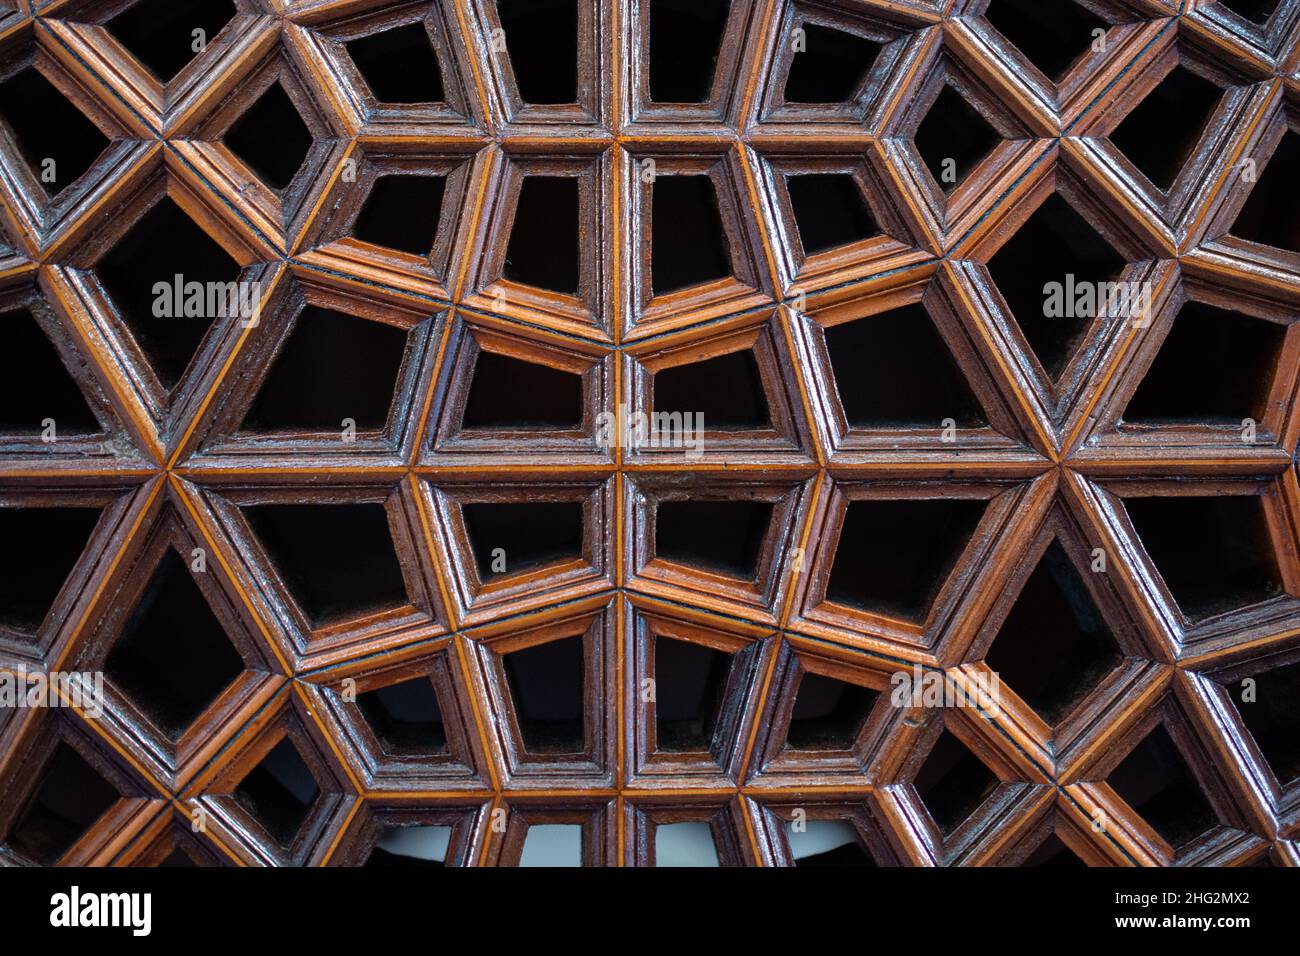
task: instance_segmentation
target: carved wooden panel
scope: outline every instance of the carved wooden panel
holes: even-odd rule
[[[1300,486],[1297,481],[1300,278],[1300,0],[6,0],[0,11],[0,863],[23,865],[1026,865],[1300,865]]]

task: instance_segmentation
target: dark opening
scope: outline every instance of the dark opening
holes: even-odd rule
[[[803,23],[804,50],[795,51],[785,87],[784,100],[788,103],[813,104],[843,103],[852,99],[874,63],[882,47],[880,43],[841,30],[812,23]]]
[[[971,537],[986,507],[985,501],[951,498],[919,500],[875,499],[849,501],[827,588],[828,600],[921,624]]]
[[[1068,847],[1064,844],[1056,834],[1052,832],[1025,861],[1022,866],[1029,868],[1073,868],[1086,867],[1085,863]]]
[[[1300,778],[1300,663],[1293,663],[1251,676],[1254,682],[1253,699],[1247,699],[1239,681],[1229,685],[1229,691],[1242,718],[1268,764],[1283,787]]]
[[[575,636],[520,649],[503,655],[502,660],[525,750],[533,754],[571,754],[584,752],[584,642],[582,637]]]
[[[1283,592],[1261,499],[1252,495],[1201,497],[1131,497],[1123,503],[1143,544],[1182,612],[1193,622],[1267,600]]]
[[[1180,65],[1161,81],[1124,119],[1110,137],[1111,142],[1159,189],[1168,190],[1194,149],[1223,92],[1219,87]]]
[[[730,6],[729,0],[650,0],[649,31],[649,97],[652,102],[696,104],[706,102],[710,97],[721,43]]]
[[[36,631],[56,599],[66,579],[83,552],[100,516],[101,509],[72,507],[44,508],[0,507],[0,541],[10,542],[10,547],[0,549],[0,624],[27,632]],[[39,543],[39,547],[23,547],[23,543]]]
[[[1097,289],[1100,284],[1114,280],[1124,268],[1125,261],[1068,202],[1054,192],[989,261],[990,273],[1030,346],[1048,374],[1054,380],[1060,376],[1086,336],[1090,326],[1109,311],[1109,305],[1098,309],[1094,294],[1092,304],[1080,290]],[[1060,309],[1051,301],[1046,286],[1060,289]]]
[[[451,827],[441,826],[395,827],[385,827],[378,843],[372,850],[364,863],[364,867],[383,868],[441,868],[445,866],[446,847],[451,837]],[[383,843],[388,843],[396,848],[386,848]],[[413,834],[414,839],[407,839],[408,834]],[[416,852],[401,852],[408,849]]]
[[[875,690],[806,671],[798,682],[786,743],[786,748],[803,751],[850,750],[879,695]]]
[[[241,427],[244,431],[259,432],[298,429],[339,430],[345,418],[354,419],[358,431],[384,430],[394,398],[409,331],[381,322],[371,321],[309,304],[301,313],[260,388]]]
[[[522,180],[504,267],[504,277],[512,281],[575,296],[579,288],[581,248],[579,232],[579,198],[578,181],[575,177],[527,175]]]
[[[658,502],[655,518],[655,557],[716,571],[748,580],[754,580],[763,541],[771,524],[774,507],[771,503],[745,500],[683,500]]]
[[[402,756],[428,756],[447,753],[447,738],[438,698],[433,682],[428,676],[421,676],[356,695],[356,703],[387,754]]]
[[[947,195],[999,144],[1001,136],[980,113],[954,87],[946,84],[922,120],[914,136],[915,146],[935,180]]]
[[[876,867],[875,862],[867,854],[864,848],[857,842],[845,844],[839,847],[819,853],[796,859],[795,863],[796,867],[842,867],[846,866],[869,867]]]
[[[55,420],[56,434],[63,435],[100,433],[101,429],[82,392],[72,377],[55,347],[30,312],[24,308],[0,315],[0,328],[3,332],[5,347],[0,353],[0,432],[12,434],[37,434],[43,430],[42,422],[47,418]]]
[[[994,0],[985,14],[988,21],[1050,79],[1057,80],[1094,42],[1094,29],[1108,30],[1109,24],[1078,4],[1069,1],[1046,4],[1032,0]]]
[[[996,789],[998,780],[985,764],[978,758],[956,737],[945,729],[916,776],[915,786],[919,796],[945,837],[957,829]]]
[[[707,646],[656,635],[654,642],[654,691],[657,751],[670,753],[710,751],[720,717],[728,679],[733,663],[733,655]]]
[[[706,174],[658,176],[652,185],[651,245],[651,277],[653,295],[659,295],[733,275],[729,245],[721,219],[714,185]]]
[[[572,429],[581,427],[583,415],[582,376],[571,372],[493,352],[479,351],[476,358],[472,380],[465,406],[462,429],[528,428],[533,429]]]
[[[1248,198],[1230,231],[1239,238],[1295,252],[1300,252],[1300,195],[1294,187],[1300,176],[1300,135],[1288,129],[1252,187]]]
[[[1268,397],[1287,326],[1195,302],[1184,303],[1149,369],[1124,412],[1126,422],[1218,422],[1239,425],[1246,416],[1259,420],[1266,414]]]
[[[158,865],[159,868],[192,868],[198,866],[195,860],[178,847],[172,850],[170,854],[162,861]]]
[[[271,85],[240,117],[224,136],[225,145],[271,188],[279,193],[287,187],[303,164],[313,144],[312,134],[293,102],[279,82]]]
[[[583,505],[576,501],[553,501],[549,502],[484,502],[463,504],[463,516],[480,578],[486,580],[540,566],[556,561],[580,558],[582,554],[583,530]]]
[[[771,418],[756,358],[751,348],[691,363],[667,367],[655,373],[652,380],[653,411],[663,414],[682,414],[683,430],[690,421],[700,422],[699,429],[717,430],[762,428],[771,426]],[[693,414],[701,417],[690,419],[684,416]]]
[[[918,303],[880,314],[826,328],[824,333],[838,392],[849,426],[856,428],[884,428],[902,426],[939,427],[949,417],[960,427],[971,428],[988,424],[982,408],[924,307]]]
[[[402,572],[395,553],[385,509],[380,503],[358,503],[350,504],[269,504],[244,507],[243,512],[284,582],[314,627],[333,620],[403,606],[409,603]]]
[[[505,36],[505,41],[521,99],[528,104],[565,104],[577,101],[578,15],[576,0],[498,0],[498,13]]]
[[[319,786],[299,752],[286,735],[240,783],[233,794],[247,811],[283,846],[288,846],[294,840],[320,794]]]
[[[376,180],[353,226],[353,235],[358,240],[428,258],[436,241],[446,181],[444,176],[412,175],[383,175]]]
[[[202,44],[210,44],[237,12],[230,0],[142,0],[106,23],[109,32],[159,79],[165,82],[173,78],[196,56],[194,30],[202,30]]]
[[[804,823],[802,830],[795,830],[792,824],[786,824],[787,841],[796,867],[837,867],[846,866],[873,867],[877,865],[864,846],[852,823],[846,820],[809,820]],[[837,842],[836,846],[811,852],[809,850]]]
[[[870,238],[880,233],[880,229],[855,180],[848,173],[787,175],[786,181],[801,242],[805,255],[812,255],[829,249]]]
[[[1021,591],[987,655],[986,662],[993,671],[1050,724],[1056,725],[1121,659],[1108,628],[1078,572],[1058,540],[1053,540]]]
[[[192,576],[187,565],[177,552],[168,548],[103,665],[106,677],[172,741],[176,741],[191,725],[242,672],[245,666]]]
[[[1161,725],[1155,728],[1124,760],[1112,773],[1107,781],[1121,798],[1127,803],[1162,837],[1175,849],[1187,844],[1217,825],[1218,819],[1165,727]]]
[[[378,102],[397,104],[436,103],[444,99],[440,66],[423,22],[414,22],[350,41],[345,45],[349,55]]]
[[[59,742],[40,775],[40,783],[10,834],[8,842],[15,851],[44,866],[54,865],[122,795],[107,781],[70,745]]]
[[[142,217],[97,265],[96,270],[104,288],[165,389],[172,390],[180,380],[217,314],[208,305],[222,305],[231,315],[239,312],[224,295],[226,284],[238,281],[241,267],[169,197],[164,197]],[[203,308],[194,308],[184,288],[194,283],[203,284]],[[165,295],[161,317],[153,313],[159,298],[154,289],[159,282],[171,283],[173,291]],[[184,289],[179,302],[174,290],[179,275]],[[208,292],[220,284],[224,294],[219,299]]]
[[[110,142],[103,132],[33,66],[0,83],[0,116],[9,128],[22,155],[48,195],[54,197],[89,170]],[[53,182],[46,182],[43,176],[46,160],[54,160]]]
[[[1278,0],[1220,0],[1222,5],[1250,22],[1261,25],[1265,24],[1278,6]]]

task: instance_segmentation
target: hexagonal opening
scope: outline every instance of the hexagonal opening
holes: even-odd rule
[[[986,508],[986,501],[960,498],[908,500],[883,498],[852,500],[848,504],[826,591],[827,600],[919,624],[923,621],[967,545]]]
[[[1110,774],[1106,782],[1175,850],[1190,843],[1218,825],[1218,818],[1165,726],[1161,724],[1149,733]]]
[[[993,0],[985,14],[986,19],[1050,79],[1057,80],[1088,51],[1096,36],[1095,30],[1107,31],[1109,24],[1079,4],[1067,0],[1049,5],[1028,0]]]
[[[729,0],[649,0],[648,47],[648,85],[650,101],[658,103],[700,104],[709,99],[714,81],[716,67],[730,6]]]
[[[576,429],[581,427],[583,415],[583,381],[580,375],[564,370],[481,349],[477,354],[461,427],[465,429]]]
[[[432,680],[427,676],[422,676],[357,694],[356,703],[386,754],[405,757],[418,756],[438,756],[448,753],[447,737],[438,695]]]
[[[655,510],[654,557],[718,572],[747,580],[755,580],[763,541],[771,525],[774,507],[771,503],[745,500],[670,500],[659,502]]]
[[[1271,770],[1284,788],[1300,779],[1300,661],[1249,675],[1253,685],[1247,692],[1240,680],[1226,683],[1233,703]]]
[[[852,98],[873,66],[882,48],[882,44],[826,25],[804,22],[800,28],[804,31],[802,48],[795,51],[785,86],[784,99],[787,104],[831,104],[847,102]]]
[[[1219,0],[1220,5],[1232,11],[1248,21],[1261,26],[1266,24],[1279,5],[1279,0]]]
[[[531,754],[581,754],[585,748],[585,672],[583,639],[580,635],[521,648],[502,655],[502,661],[513,708],[525,750]]]
[[[69,100],[36,67],[28,67],[0,83],[0,117],[8,127],[32,173],[50,198],[54,198],[91,168],[109,145],[109,140],[94,122]]]
[[[655,858],[655,867],[721,867],[716,841],[711,825],[702,821],[686,821],[667,824],[659,824],[654,828]]]
[[[710,751],[721,716],[728,681],[736,655],[701,644],[656,635],[654,642],[654,691],[657,751],[669,753]]]
[[[977,428],[988,424],[982,407],[923,305],[916,303],[825,328],[824,335],[839,398],[849,425],[854,428],[939,427],[949,418],[960,428]],[[911,370],[908,375],[898,375],[899,368]]]
[[[789,820],[784,827],[794,866],[799,867],[876,867],[876,863],[863,844],[856,828],[848,820],[807,820],[797,824]]]
[[[1110,135],[1109,140],[1160,190],[1167,191],[1195,149],[1208,122],[1224,93],[1221,88],[1179,63],[1129,114]]]
[[[143,711],[158,728],[174,743],[245,669],[244,661],[232,644],[180,555],[169,548],[159,563],[107,657],[103,668],[109,681]]]
[[[238,13],[231,0],[140,0],[105,23],[108,31],[133,55],[162,82],[170,81],[204,49]]]
[[[1261,498],[1253,495],[1131,497],[1124,500],[1125,508],[1142,543],[1183,614],[1193,623],[1269,600],[1283,591]]]
[[[388,174],[376,179],[352,227],[352,235],[360,241],[423,257],[429,257],[436,242],[447,177],[438,175]]]
[[[512,281],[568,295],[577,295],[579,289],[580,265],[583,255],[579,221],[579,179],[569,176],[525,175],[521,183],[504,265],[504,277]]]
[[[1288,128],[1260,172],[1241,211],[1232,225],[1231,234],[1242,239],[1285,250],[1300,253],[1300,196],[1294,186],[1300,176],[1300,134]]]
[[[1051,725],[1056,725],[1123,659],[1109,629],[1079,573],[1058,540],[1053,540],[1024,584],[986,657],[986,662],[1010,688]]]
[[[686,415],[702,416],[703,427],[712,430],[739,430],[771,427],[771,416],[756,355],[753,349],[743,349],[699,361],[680,364],[660,369],[652,377],[652,408],[655,413],[681,414],[684,422],[702,419],[686,419]]]
[[[581,558],[584,520],[582,503],[573,501],[546,502],[489,502],[467,503],[462,506],[462,513],[480,579],[485,581],[563,560]]]
[[[192,315],[155,315],[156,283],[174,284],[178,275],[185,286],[199,282],[206,290],[238,281],[242,267],[168,196],[164,196],[132,227],[94,267],[102,285],[165,389],[174,389],[186,371],[216,317],[205,306]]]
[[[39,782],[8,836],[8,843],[16,851],[44,866],[52,866],[123,796],[92,767],[76,749],[64,742],[59,742],[37,777]]]
[[[584,827],[578,824],[529,824],[526,831],[518,865],[522,867],[582,867],[583,861]]]
[[[940,735],[916,776],[914,786],[922,802],[945,837],[951,834],[982,805],[998,786],[998,779],[981,760],[977,757],[954,735],[945,729]]]
[[[506,47],[520,97],[525,103],[543,105],[575,103],[577,99],[578,81],[578,12],[576,0],[497,0],[497,11],[504,34]]]
[[[312,133],[283,86],[278,81],[273,83],[240,116],[222,138],[226,146],[274,191],[281,192],[287,188],[303,165],[313,144]]]
[[[1001,135],[984,117],[953,85],[945,83],[938,96],[926,112],[913,137],[915,145],[931,174],[945,194],[950,194],[1001,141]]]
[[[321,795],[320,787],[292,740],[286,736],[279,741],[245,777],[234,791],[235,798],[244,808],[277,842],[286,847],[294,841]]]
[[[0,328],[3,332],[5,348],[0,355],[0,433],[36,435],[43,431],[47,419],[53,419],[58,435],[84,435],[101,433],[101,427],[81,390],[71,376],[56,348],[29,310],[22,308],[0,314]]]
[[[0,550],[0,627],[11,628],[25,634],[33,634],[38,630],[63,587],[66,580],[84,551],[101,513],[101,509],[84,507],[0,507],[0,539],[9,542],[41,542],[39,547],[11,547]]]
[[[404,606],[410,603],[401,568],[396,555],[385,508],[376,502],[339,504],[267,504],[246,506],[241,510],[285,584],[313,628],[341,620]]]
[[[710,177],[704,174],[657,175],[652,186],[650,279],[655,296],[733,276],[729,244],[720,214],[716,189]]]
[[[856,181],[847,173],[788,174],[785,179],[804,255],[808,256],[877,236],[881,231]]]
[[[452,826],[390,826],[385,828],[379,839],[364,863],[364,867],[387,868],[440,868],[445,866],[452,835]]]
[[[800,751],[846,751],[852,748],[862,727],[879,697],[879,691],[811,672],[803,672],[797,685],[785,745],[786,749]]]
[[[1189,301],[1182,306],[1157,354],[1124,411],[1123,418],[1126,422],[1164,424],[1208,422],[1239,426],[1246,417],[1258,421],[1267,415],[1269,394],[1286,334],[1287,326],[1198,302]]]
[[[1115,280],[1126,264],[1124,259],[1058,192],[1046,199],[988,262],[989,272],[1030,346],[1051,379],[1058,380],[1084,340],[1091,325],[1103,317],[1104,310],[1095,302],[1088,307],[1083,296],[1071,296],[1070,289],[1100,289],[1102,284]],[[1057,311],[1050,307],[1049,286],[1064,289],[1065,307]],[[1078,299],[1084,299],[1084,309],[1075,308]]]
[[[346,42],[347,52],[378,102],[392,104],[417,104],[442,102],[445,98],[440,66],[427,29],[422,22],[412,22]]]
[[[310,304],[295,318],[292,330],[280,348],[239,429],[251,433],[300,430],[339,431],[349,418],[360,431],[384,431],[393,405],[409,337],[408,329]]]

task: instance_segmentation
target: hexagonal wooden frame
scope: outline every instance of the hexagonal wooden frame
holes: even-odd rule
[[[735,2],[708,102],[685,108],[647,102],[645,0],[581,1],[580,104],[536,108],[520,102],[506,53],[493,49],[489,0],[237,0],[238,15],[176,79],[160,85],[101,26],[123,3],[46,0],[0,14],[0,75],[34,53],[59,90],[117,142],[66,196],[50,205],[0,136],[0,302],[29,303],[106,430],[93,440],[44,444],[0,434],[0,503],[108,503],[107,513],[33,646],[0,645],[0,669],[70,667],[95,657],[98,612],[146,546],[162,509],[187,530],[262,663],[248,705],[198,720],[176,761],[126,708],[106,721],[75,711],[0,711],[0,860],[29,864],[3,843],[55,740],[70,740],[95,771],[131,795],[83,833],[61,863],[151,866],[177,850],[200,864],[363,864],[386,822],[458,826],[449,865],[517,864],[529,821],[584,824],[587,864],[651,865],[657,824],[709,821],[724,864],[792,865],[782,826],[801,807],[810,819],[851,819],[879,865],[1018,865],[1052,833],[1089,865],[1300,864],[1300,796],[1273,778],[1221,683],[1295,659],[1300,594],[1294,329],[1260,441],[1248,447],[1209,427],[1127,431],[1114,425],[1185,293],[1290,326],[1300,304],[1300,255],[1233,238],[1230,226],[1249,195],[1243,160],[1263,168],[1285,129],[1300,129],[1300,5],[1288,1],[1262,26],[1204,0],[1091,0],[1112,24],[1106,45],[1052,82],[984,21],[985,0]],[[276,439],[243,454],[219,439],[275,329],[214,329],[176,395],[165,395],[101,291],[93,267],[147,207],[166,192],[265,289],[272,305],[298,288],[425,331],[413,351],[388,436],[347,446]],[[971,694],[1004,609],[1053,533],[1106,554],[1110,571],[1094,584],[1126,661],[1055,728],[1010,697],[996,714],[881,709],[855,751],[792,762],[772,751],[792,705],[794,659],[882,690],[915,664],[957,694]],[[830,515],[845,488],[884,488],[1005,494],[1005,513],[953,573],[977,585],[942,635],[814,614],[833,548]],[[1061,190],[1156,290],[1152,327],[1094,327],[1061,383],[1046,382],[987,277],[988,260],[1052,190]],[[396,620],[353,622],[334,635],[306,634],[230,509],[250,495],[285,500],[386,500],[417,601]],[[1119,506],[1133,492],[1263,494],[1288,596],[1187,628]],[[995,427],[943,441],[935,428],[876,433],[847,428],[820,329],[922,301]],[[593,420],[637,407],[637,366],[671,350],[725,353],[727,337],[762,328],[784,404],[781,436],[714,436],[701,461],[598,444]],[[562,631],[586,614],[610,617],[603,671],[601,772],[525,779],[478,662],[493,645]],[[732,484],[800,488],[761,589],[735,588],[686,573],[650,581],[636,560],[645,540],[638,487],[710,488]],[[508,165],[587,170],[601,209],[589,224],[593,270],[582,310],[530,293],[491,295],[509,229]],[[641,693],[646,637],[655,627],[749,654],[725,704],[731,718],[714,754],[657,755]],[[709,173],[739,278],[650,298],[645,158],[662,174]],[[1168,196],[1157,194],[1106,139],[1173,62],[1185,59],[1235,88]],[[584,374],[584,428],[560,435],[457,433],[472,345]],[[456,518],[456,500],[589,500],[583,559],[483,588]],[[343,680],[369,687],[437,667],[451,690],[462,747],[445,765],[396,766],[377,755],[336,694]],[[1104,781],[1114,765],[1158,722],[1166,722],[1228,824],[1175,853]],[[952,69],[1014,140],[949,199],[936,199],[906,140],[942,69]],[[429,263],[388,255],[345,238],[361,190],[379,169],[453,170],[460,176]],[[217,141],[272,73],[285,76],[319,143],[284,199],[271,194]],[[881,38],[888,49],[851,103],[817,108],[783,104],[787,31],[800,16]],[[450,106],[398,108],[376,103],[340,43],[423,16],[431,23]],[[889,236],[804,258],[781,176],[797,170],[851,171]],[[228,794],[284,734],[292,735],[325,793],[291,847],[277,846]],[[940,726],[950,729],[1001,781],[996,794],[945,839],[910,782]]]

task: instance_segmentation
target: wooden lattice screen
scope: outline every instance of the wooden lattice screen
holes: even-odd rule
[[[0,3],[0,616],[0,863],[119,865],[512,865],[537,859],[635,866],[715,858],[720,865],[1300,865],[1300,588],[1297,379],[1300,369],[1300,0],[422,0],[6,0]],[[50,707],[12,707],[17,674],[70,675]]]

